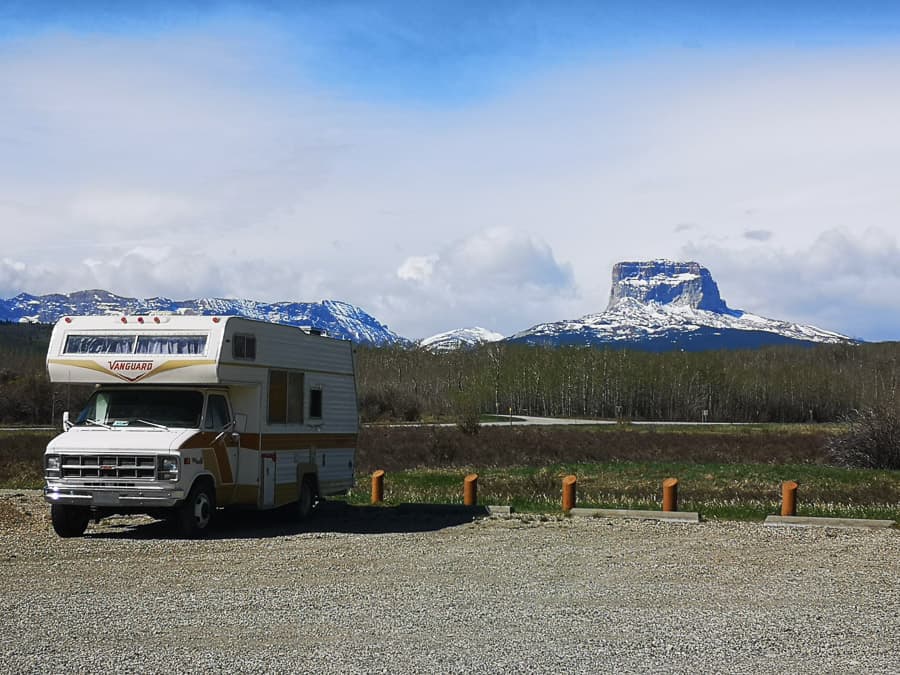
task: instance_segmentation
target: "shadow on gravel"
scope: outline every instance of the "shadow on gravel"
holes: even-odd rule
[[[335,501],[327,501],[319,504],[310,518],[300,523],[292,521],[291,515],[280,509],[265,512],[251,511],[219,511],[209,533],[202,540],[255,539],[272,538],[307,533],[337,533],[370,534],[408,533],[435,531],[472,522],[476,519],[489,515],[486,508],[457,505],[405,504],[392,507],[382,506],[357,506]],[[173,524],[163,521],[117,522],[113,519],[90,526],[84,536],[91,539],[179,539]]]

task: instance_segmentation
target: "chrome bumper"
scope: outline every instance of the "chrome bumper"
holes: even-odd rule
[[[101,508],[127,507],[132,508],[162,508],[174,506],[185,497],[185,491],[180,488],[161,488],[143,487],[139,488],[93,487],[51,485],[44,488],[44,498],[48,503],[55,504],[77,505]]]

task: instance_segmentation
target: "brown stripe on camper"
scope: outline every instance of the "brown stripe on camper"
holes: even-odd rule
[[[261,435],[257,434],[240,434],[240,448],[246,450],[276,451],[283,450],[334,448],[356,448],[358,434],[284,433],[266,433]],[[205,431],[194,434],[181,445],[180,449],[188,449],[207,448],[211,447],[218,433]]]
[[[357,434],[329,434],[312,433],[308,434],[262,434],[262,451],[329,448],[355,448],[357,440]],[[241,442],[243,446],[243,435]]]
[[[221,442],[214,445],[214,451],[217,463],[218,463],[222,484],[231,484],[235,481],[233,475],[227,449]]]
[[[212,448],[206,447],[203,451],[203,460],[204,468],[210,472],[215,480],[216,485],[221,483],[221,475],[217,458],[215,453]]]

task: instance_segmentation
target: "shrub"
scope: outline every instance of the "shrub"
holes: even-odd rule
[[[848,427],[846,433],[831,437],[826,444],[831,460],[842,466],[900,470],[900,419],[896,404],[894,402],[857,411],[846,419]]]
[[[409,422],[418,421],[421,417],[421,406],[418,400],[412,395],[391,386],[377,391],[367,391],[359,397],[359,405],[361,420],[365,422],[374,422],[386,420],[401,420]]]
[[[481,427],[480,422],[481,415],[479,402],[476,396],[470,393],[464,392],[459,392],[453,398],[453,408],[458,428],[464,433],[468,435],[474,435],[478,433]]]

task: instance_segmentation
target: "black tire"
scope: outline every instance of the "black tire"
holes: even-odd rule
[[[90,519],[90,510],[85,507],[64,505],[60,504],[51,504],[51,518],[53,527],[58,536],[66,538],[83,536]]]
[[[308,475],[302,478],[295,510],[298,521],[304,521],[310,517],[314,508],[316,499],[314,482]]]
[[[188,496],[178,509],[176,520],[181,535],[186,538],[197,538],[207,533],[212,522],[215,511],[215,497],[213,489],[207,482],[203,482],[194,485]]]

